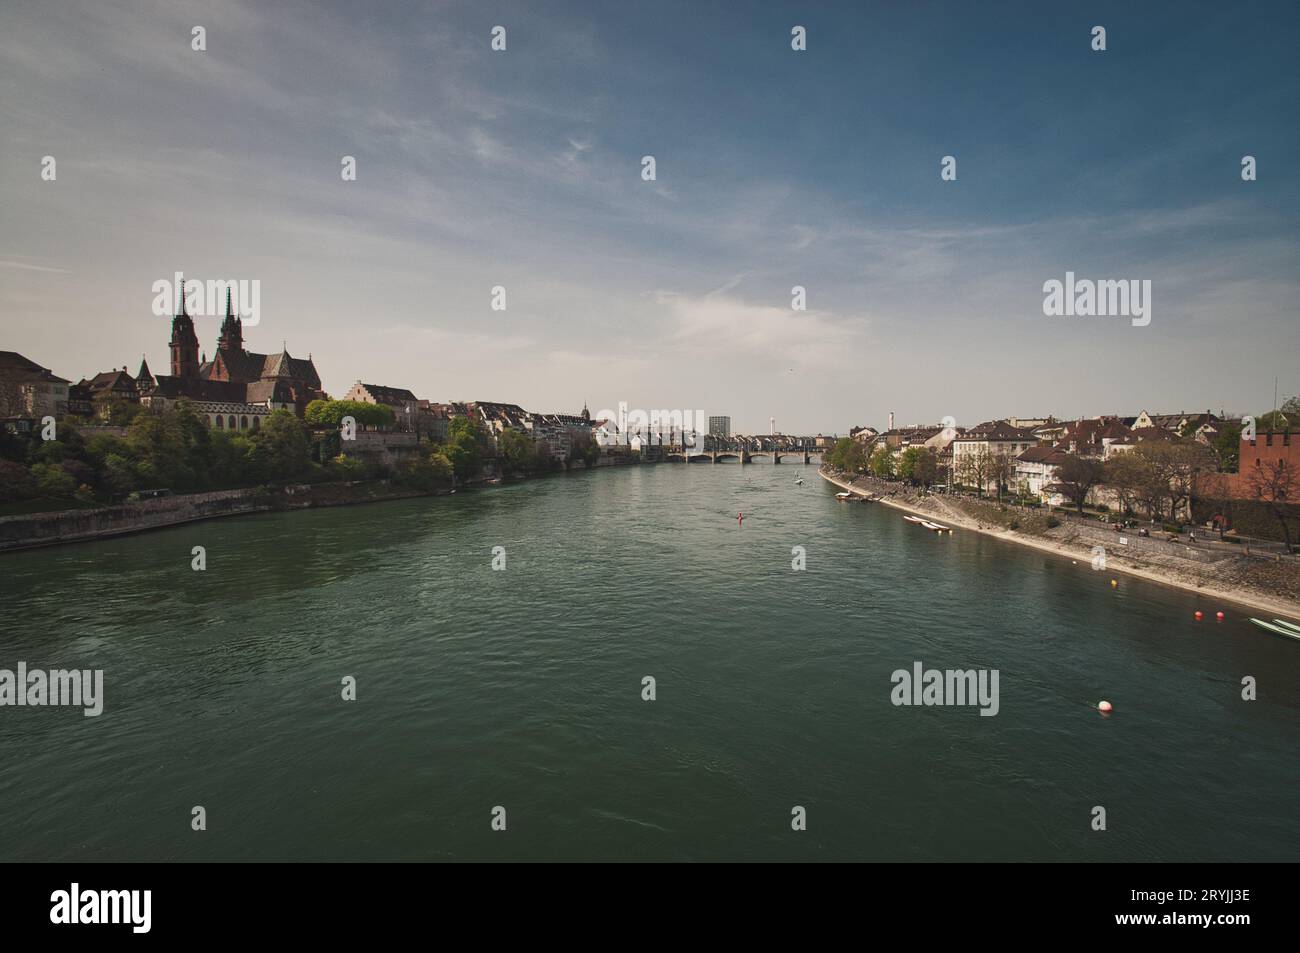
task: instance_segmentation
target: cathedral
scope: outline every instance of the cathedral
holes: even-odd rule
[[[261,354],[244,349],[242,319],[233,311],[229,289],[227,291],[226,311],[213,360],[201,355],[193,319],[187,313],[183,290],[177,314],[173,318],[170,343],[170,375],[153,376],[144,360],[135,379],[142,403],[165,405],[186,398],[195,412],[216,430],[250,431],[260,429],[262,421],[274,411],[285,407],[301,417],[308,402],[326,397],[312,359],[293,358],[284,347],[279,354]]]

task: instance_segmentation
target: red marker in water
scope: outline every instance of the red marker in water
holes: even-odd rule
[[[738,526],[743,526],[743,512],[738,513]]]

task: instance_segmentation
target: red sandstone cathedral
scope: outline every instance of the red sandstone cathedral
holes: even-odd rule
[[[279,354],[260,354],[244,349],[242,319],[234,312],[228,289],[226,311],[213,360],[201,359],[193,320],[187,313],[183,294],[172,324],[170,347],[171,375],[153,377],[144,360],[135,379],[142,401],[165,404],[183,398],[189,400],[195,412],[217,429],[259,430],[261,420],[277,409],[289,408],[301,417],[308,402],[325,398],[318,373],[310,356],[306,359],[292,358],[284,347]]]

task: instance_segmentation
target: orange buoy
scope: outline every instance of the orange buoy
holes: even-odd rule
[[[1225,618],[1225,614],[1221,611],[1216,612],[1216,617],[1218,621],[1223,621]]]
[[[1113,708],[1112,704],[1109,701],[1103,700],[1099,702],[1097,707],[1100,712],[1105,713],[1110,713]]]
[[[1203,613],[1199,610],[1194,613],[1194,617],[1197,621],[1201,621],[1203,617]]]

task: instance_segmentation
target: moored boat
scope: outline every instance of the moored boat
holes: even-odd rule
[[[1300,631],[1294,631],[1276,624],[1256,618],[1251,618],[1250,621],[1254,624],[1268,631],[1294,639],[1300,640]]]

